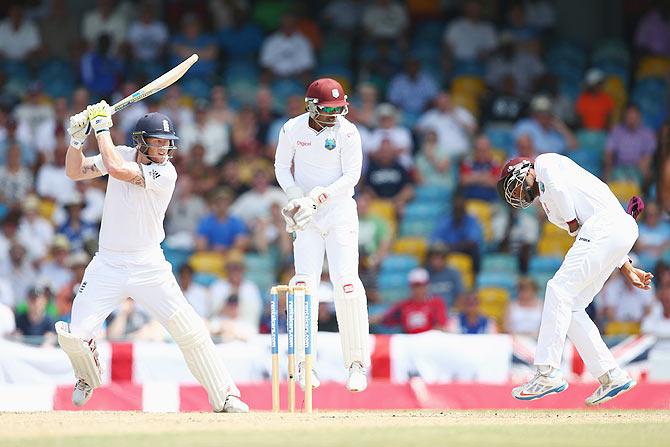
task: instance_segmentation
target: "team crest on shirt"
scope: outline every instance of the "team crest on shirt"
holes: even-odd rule
[[[545,191],[545,187],[543,183],[541,182],[539,182],[539,189],[541,193],[544,193]]]
[[[325,143],[325,149],[329,151],[331,151],[335,149],[336,148],[336,144],[335,139],[331,138],[326,138]]]

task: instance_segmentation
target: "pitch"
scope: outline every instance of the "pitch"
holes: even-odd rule
[[[472,446],[625,446],[642,445],[646,447],[666,445],[670,435],[670,411],[583,410],[577,411],[488,410],[484,411],[398,411],[315,412],[312,416],[297,414],[276,414],[259,412],[243,415],[200,413],[79,412],[0,413],[0,440],[3,447],[50,446],[142,447],[201,446],[229,445],[236,446],[304,445],[309,446]]]

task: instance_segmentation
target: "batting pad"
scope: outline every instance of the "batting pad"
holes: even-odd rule
[[[95,344],[91,339],[90,343],[78,337],[72,335],[69,330],[69,325],[65,322],[59,320],[55,325],[59,343],[64,352],[67,354],[72,365],[76,377],[85,381],[91,388],[98,388],[101,384],[101,370],[97,358],[97,353]]]
[[[370,367],[369,334],[369,325],[367,307],[367,301],[364,289],[360,281],[356,281],[352,284],[339,285],[335,287],[334,296],[338,325],[341,341],[345,367],[349,368],[353,362],[359,362],[365,367]]]
[[[214,411],[222,411],[227,395],[233,395],[239,397],[239,393],[216,350],[203,321],[192,308],[186,307],[176,312],[167,323],[167,329],[181,350],[185,360],[191,372],[201,385],[206,389],[210,403]]]

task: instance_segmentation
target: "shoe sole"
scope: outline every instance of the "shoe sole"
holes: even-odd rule
[[[623,385],[612,390],[602,397],[596,401],[592,402],[585,401],[586,406],[596,406],[611,400],[629,391],[637,385],[637,382],[632,379]]]
[[[547,391],[541,394],[530,396],[517,396],[513,394],[513,397],[519,400],[528,401],[539,399],[547,396],[551,394],[557,394],[566,390],[569,386],[567,382],[564,383],[557,387]]]

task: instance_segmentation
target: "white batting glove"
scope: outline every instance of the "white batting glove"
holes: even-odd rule
[[[90,124],[95,131],[96,135],[101,132],[109,131],[109,128],[113,126],[112,117],[112,108],[103,100],[96,104],[87,106],[88,117]]]
[[[89,124],[88,111],[83,111],[70,117],[70,125],[67,130],[67,131],[70,136],[70,145],[77,149],[81,149],[82,146],[90,132],[91,128]]]

